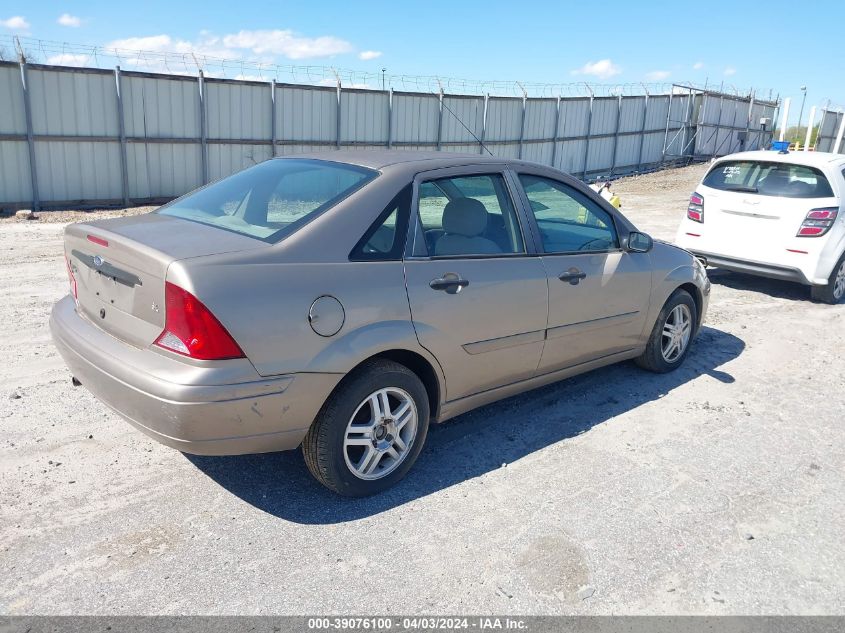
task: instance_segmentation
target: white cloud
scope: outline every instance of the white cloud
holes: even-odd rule
[[[47,63],[52,65],[71,66],[86,66],[89,61],[89,56],[85,54],[76,54],[64,53],[57,55],[51,56],[47,58]]]
[[[116,50],[118,57],[128,66],[149,71],[170,73],[195,72],[192,56],[195,56],[202,66],[204,56],[227,60],[236,60],[242,58],[239,52],[226,48],[221,42],[220,38],[203,33],[202,38],[195,42],[173,38],[165,34],[128,38],[112,41],[104,45],[105,49]],[[165,60],[164,53],[178,53],[184,55],[188,66],[182,67],[174,63],[173,58]]]
[[[705,65],[703,62],[699,61],[699,62],[694,63],[692,68],[695,70],[699,70],[703,69]]]
[[[662,70],[657,70],[646,73],[645,77],[647,81],[662,81],[668,78],[672,74],[668,71]]]
[[[256,54],[270,54],[281,55],[289,59],[300,59],[325,57],[352,52],[353,48],[349,42],[333,36],[320,36],[315,38],[303,37],[290,30],[242,30],[235,34],[225,35],[222,39],[223,45],[230,49],[247,49]]]
[[[733,67],[730,67],[730,66],[725,68],[724,73],[725,76],[731,76],[736,74],[737,70]]]
[[[63,13],[57,20],[57,23],[63,26],[75,28],[81,26],[82,20],[77,16],[72,15],[67,13]]]
[[[4,20],[0,20],[0,25],[6,29],[13,31],[25,32],[29,30],[30,26],[29,22],[23,16],[13,16]]]
[[[375,59],[381,56],[383,52],[379,51],[367,50],[368,51],[363,51],[359,53],[358,57],[362,60],[366,61]]]
[[[596,62],[589,62],[580,68],[570,72],[574,75],[582,75],[593,76],[602,79],[607,79],[621,73],[621,69],[617,66],[609,59],[604,59]]]

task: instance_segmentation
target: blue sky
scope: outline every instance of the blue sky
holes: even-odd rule
[[[68,2],[4,0],[0,8],[0,35],[18,34],[48,40],[164,51],[194,51],[208,55],[286,64],[334,66],[378,73],[384,66],[388,73],[558,83],[581,81],[614,83],[690,81],[718,86],[722,82],[743,91],[751,87],[793,98],[791,122],[797,121],[802,85],[807,85],[807,108],[827,101],[845,106],[845,65],[839,45],[845,20],[845,1],[825,0],[803,4],[773,0],[765,3],[723,2],[665,4],[607,0],[603,2],[461,2],[457,0],[342,2],[330,0],[219,3],[175,0],[132,3],[110,1]]]

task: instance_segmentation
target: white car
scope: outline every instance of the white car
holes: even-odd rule
[[[798,282],[810,286],[813,299],[828,303],[840,303],[845,293],[845,155],[816,152],[751,151],[728,155],[715,161],[691,197],[686,215],[678,229],[676,243],[717,268]]]

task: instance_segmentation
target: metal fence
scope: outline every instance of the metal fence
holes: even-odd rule
[[[179,75],[0,62],[0,206],[41,208],[158,203],[274,156],[345,147],[411,149],[485,153],[549,164],[587,180],[653,170],[669,162],[685,161],[765,146],[772,132],[756,127],[761,116],[774,117],[776,104],[675,85],[669,94],[540,98],[467,95],[312,86]]]
[[[845,153],[845,142],[840,135],[840,131],[845,123],[845,112],[823,109],[819,125],[819,131],[816,143],[816,151],[832,152],[836,146],[837,137],[839,140],[838,153]]]

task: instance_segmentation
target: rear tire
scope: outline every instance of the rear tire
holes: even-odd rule
[[[634,361],[642,368],[657,373],[667,373],[676,369],[682,365],[690,349],[696,330],[698,319],[696,304],[690,294],[684,290],[678,289],[668,299],[657,318],[644,352]]]
[[[426,439],[429,421],[429,403],[426,389],[417,375],[401,364],[383,359],[376,359],[365,364],[346,377],[322,407],[303,442],[302,449],[307,468],[318,481],[338,494],[351,497],[361,497],[376,494],[390,487],[402,479],[416,460]]]
[[[839,304],[845,297],[845,252],[834,268],[825,286],[811,286],[811,298],[815,301],[830,304]]]

